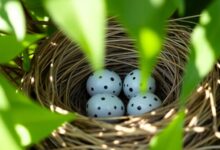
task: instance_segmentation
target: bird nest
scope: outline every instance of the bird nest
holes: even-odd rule
[[[163,49],[158,57],[157,62],[152,74],[156,81],[157,89],[155,93],[159,96],[162,101],[162,106],[150,112],[137,116],[128,116],[108,118],[120,120],[116,123],[110,123],[97,119],[86,117],[86,103],[89,98],[86,88],[86,81],[92,72],[90,65],[78,46],[70,41],[67,37],[60,32],[57,32],[50,37],[41,42],[34,56],[31,71],[24,76],[22,86],[23,90],[29,95],[51,110],[61,112],[65,110],[72,112],[76,112],[76,119],[60,127],[55,131],[46,139],[35,146],[39,149],[96,149],[94,150],[103,149],[121,150],[130,149],[147,149],[151,138],[167,125],[175,115],[179,108],[178,102],[184,70],[189,51],[188,44],[189,46],[190,29],[191,28],[171,22],[167,27],[168,32],[163,47]],[[220,123],[216,121],[219,114],[220,93],[219,90],[219,71],[220,65],[216,64],[212,71],[201,84],[198,89],[192,92],[188,99],[186,106],[186,116],[184,128],[184,149],[209,149],[220,148],[218,137],[219,137],[218,128]],[[138,67],[138,53],[133,44],[133,40],[128,37],[122,27],[114,21],[109,21],[108,30],[106,36],[106,48],[105,67],[118,73],[123,80],[125,74]],[[125,105],[128,101],[122,93],[120,96]]]

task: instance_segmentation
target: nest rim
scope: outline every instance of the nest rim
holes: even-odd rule
[[[156,92],[163,101],[163,106],[143,115],[135,116],[127,116],[108,118],[105,120],[121,120],[115,124],[103,122],[103,118],[93,119],[85,116],[85,104],[89,97],[88,93],[86,94],[86,88],[82,89],[85,86],[86,80],[92,72],[87,61],[85,56],[80,52],[79,48],[60,32],[55,33],[52,37],[46,40],[39,48],[34,58],[32,70],[24,76],[24,81],[21,86],[26,93],[39,100],[42,105],[48,107],[52,104],[54,108],[58,107],[72,112],[76,112],[77,120],[71,123],[68,123],[53,133],[57,136],[52,136],[37,146],[43,148],[59,148],[69,146],[74,146],[79,149],[85,149],[89,148],[94,149],[100,149],[105,148],[106,144],[119,149],[126,149],[147,148],[150,138],[166,126],[175,115],[179,108],[177,101],[179,97],[182,80],[182,75],[184,71],[184,65],[188,58],[188,45],[190,33],[186,27],[181,25],[171,24],[168,29],[168,38],[165,38],[164,49],[159,56],[156,66],[152,73],[158,83],[164,86],[158,88]],[[105,67],[119,73],[123,81],[125,74],[138,67],[138,56],[137,52],[133,47],[133,40],[129,39],[122,28],[114,21],[109,24],[106,47],[107,47]],[[204,84],[201,92],[193,92],[185,106],[190,108],[186,118],[185,123],[190,125],[194,116],[198,113],[202,116],[204,120],[209,120],[209,117],[212,117],[212,112],[204,107],[207,103],[205,95],[207,88]],[[218,140],[208,139],[204,137],[213,137],[213,131],[208,131],[200,137],[193,130],[193,126],[189,126],[188,132],[185,131],[184,142],[185,149],[191,149],[200,147],[207,143],[212,144]],[[219,87],[213,82],[219,75],[219,69],[214,69],[203,83],[210,83],[214,97],[220,96],[218,93]],[[124,147],[119,144],[115,144],[113,138],[119,139],[123,134],[129,140],[122,142]],[[71,133],[65,135],[60,132],[61,128]],[[69,99],[73,97],[80,97],[80,100],[75,99],[74,104]],[[133,140],[139,144],[131,143],[131,132],[133,136]],[[209,123],[205,128],[211,127],[213,123]],[[139,128],[132,133],[131,131],[133,128]],[[124,99],[125,106],[129,99]],[[144,122],[145,126],[140,124],[136,125],[140,122]],[[68,136],[72,137],[75,140],[70,140]],[[198,102],[199,99],[203,99],[205,101]],[[34,82],[30,79],[34,76]],[[214,126],[220,126],[217,122]],[[139,139],[134,135],[140,135]],[[110,143],[107,137],[111,137]],[[198,140],[192,140],[196,136]],[[80,78],[74,79],[77,75]],[[79,102],[83,98],[84,102]],[[195,104],[199,106],[193,108]],[[52,141],[53,146],[49,145]],[[95,129],[95,133],[91,132]],[[101,137],[99,133],[103,133]],[[72,86],[71,82],[75,83]],[[120,47],[120,53],[118,50]],[[75,72],[71,71],[75,69]],[[200,139],[205,138],[205,140]]]

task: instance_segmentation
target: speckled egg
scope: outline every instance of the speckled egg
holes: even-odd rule
[[[141,82],[140,75],[140,70],[138,69],[136,69],[132,71],[127,74],[124,80],[123,87],[124,94],[128,97],[126,98],[130,98],[138,94],[139,92],[140,94],[140,86]],[[149,77],[148,80],[148,92],[153,92],[151,93],[155,92],[156,86],[156,82],[154,78],[153,77]]]
[[[97,94],[103,93],[107,93],[117,95],[121,92],[122,87],[122,83],[121,79],[119,75],[113,71],[107,70],[108,69],[104,69],[98,72],[95,72],[91,75],[89,77],[87,81],[86,86],[88,92],[91,96]]]
[[[109,94],[104,93],[100,94],[97,94],[92,96],[88,101],[86,105],[87,116],[97,118],[110,117],[114,117],[123,116],[125,112],[125,108],[123,102],[116,96],[112,94]]]
[[[127,107],[127,111],[128,115],[138,115],[148,112],[152,111],[152,110],[157,108],[161,106],[162,104],[161,99],[160,101],[159,97],[154,94],[149,92],[150,93],[142,94],[138,94],[130,99],[128,104]]]

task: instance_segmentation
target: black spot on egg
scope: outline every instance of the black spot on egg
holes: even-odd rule
[[[111,112],[108,112],[108,115],[111,115]]]
[[[105,97],[101,97],[101,100],[105,100]]]
[[[135,78],[137,77],[133,77],[133,80],[137,79]]]
[[[116,80],[112,77],[109,79],[112,81]]]
[[[135,73],[131,72],[130,75],[133,75]]]
[[[123,108],[125,107],[121,106],[121,110],[125,109]]]
[[[133,88],[129,88],[129,91],[132,92],[133,92]]]
[[[153,104],[149,104],[149,107],[153,106],[151,105]]]
[[[114,109],[117,109],[117,106],[114,106]]]
[[[122,85],[120,81],[119,86],[121,86]]]
[[[152,87],[149,87],[149,90],[152,90]]]
[[[98,116],[99,115],[95,114],[94,117],[97,118]]]
[[[148,96],[143,96],[143,99],[146,99],[147,97]]]
[[[155,101],[159,101],[158,100],[155,96],[154,99]]]
[[[132,107],[135,105],[132,103],[131,106]]]
[[[139,107],[138,105],[137,110],[141,110],[142,109],[140,105]]]
[[[113,91],[114,95],[116,92],[117,91]]]
[[[94,89],[95,88],[91,87],[91,91],[94,91]]]
[[[100,106],[96,109],[101,110],[101,107]]]
[[[108,86],[106,85],[105,84],[104,89],[108,89]]]
[[[103,78],[101,77],[103,76],[99,76],[99,79]]]

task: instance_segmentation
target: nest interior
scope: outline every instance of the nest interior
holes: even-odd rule
[[[171,22],[167,27],[168,33],[164,44],[156,65],[152,73],[156,80],[157,88],[156,93],[163,102],[163,106],[155,110],[136,117],[126,116],[112,119],[122,120],[115,124],[109,123],[86,117],[85,107],[89,97],[86,91],[86,81],[88,77],[92,72],[86,58],[82,53],[79,47],[60,32],[58,32],[49,38],[42,41],[33,59],[31,71],[25,75],[22,85],[22,89],[29,95],[35,99],[39,100],[42,105],[52,109],[61,108],[73,112],[77,112],[77,119],[60,127],[49,137],[36,146],[40,149],[101,149],[146,149],[152,136],[157,133],[168,124],[178,110],[178,100],[185,64],[188,57],[189,50],[188,46],[190,34],[190,30],[188,27]],[[219,64],[213,70],[200,86],[197,91],[192,92],[187,104],[184,139],[184,149],[213,148],[219,142],[216,136],[218,132],[218,126],[217,117],[212,114],[218,112],[219,95],[219,85],[218,81],[219,73]],[[123,28],[116,21],[110,21],[108,27],[106,47],[105,67],[117,72],[121,77],[123,81],[125,74],[138,67],[138,59],[139,55],[133,44],[134,41],[127,36]],[[128,101],[122,93],[120,96],[126,105]]]

